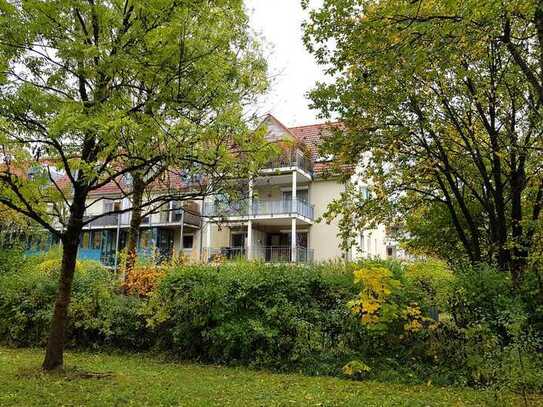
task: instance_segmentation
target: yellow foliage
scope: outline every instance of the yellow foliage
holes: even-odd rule
[[[368,325],[376,324],[380,322],[380,312],[383,306],[394,291],[401,286],[400,281],[394,279],[391,271],[385,267],[373,266],[360,269],[354,272],[354,276],[355,282],[362,285],[362,290],[357,299],[349,303],[350,308],[353,313],[360,316],[362,323]]]
[[[136,295],[143,297],[149,296],[158,284],[161,278],[163,278],[166,273],[165,267],[150,264],[146,265],[136,265],[133,269],[126,273],[121,287],[129,294]]]
[[[347,304],[353,314],[359,316],[361,323],[369,327],[381,328],[386,324],[396,321],[403,324],[403,329],[406,334],[414,333],[418,332],[427,326],[431,325],[432,320],[424,316],[419,304],[412,302],[407,305],[401,295],[404,288],[400,281],[394,278],[392,271],[384,267],[376,266],[370,266],[355,271],[354,276],[355,282],[360,284],[362,288],[357,298]]]
[[[39,273],[43,273],[49,276],[53,276],[56,273],[60,272],[62,264],[62,260],[58,258],[51,259],[46,259],[38,264],[36,265],[36,269]],[[82,266],[86,263],[82,263],[79,259],[76,262],[76,272],[80,273],[86,269]],[[86,262],[89,263],[89,261]]]

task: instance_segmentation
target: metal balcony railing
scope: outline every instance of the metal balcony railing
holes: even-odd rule
[[[292,262],[292,247],[288,246],[267,246],[265,247],[257,247],[251,249],[251,260],[269,263],[285,263]],[[248,252],[246,247],[223,247],[219,248],[203,248],[203,261],[231,260],[248,259]],[[312,263],[314,258],[314,250],[304,247],[295,247],[296,257],[296,263]]]
[[[285,153],[265,164],[262,169],[274,169],[290,167],[295,167],[300,169],[312,175],[313,173],[313,165],[312,161],[310,157],[299,150],[293,150]]]
[[[300,215],[312,220],[314,219],[314,207],[305,201],[300,199],[291,199],[287,200],[255,200],[250,211],[248,200],[232,203],[204,203],[204,216],[211,217],[239,217],[262,216],[290,215],[288,214]]]
[[[262,261],[272,263],[292,262],[292,247],[288,246],[265,246],[263,247],[257,247],[252,250],[252,259],[256,261]],[[304,247],[299,246],[294,249],[296,254],[296,263],[312,263],[314,256],[314,250]]]
[[[184,224],[195,226],[200,226],[200,222],[201,220],[199,215],[186,211],[182,217],[181,212],[173,211],[174,212],[166,211],[160,213],[159,219],[153,223],[164,225],[163,224],[167,225],[172,224],[172,225],[179,224],[183,217]],[[124,228],[130,226],[130,213],[125,214],[114,214],[108,215],[95,219],[85,226],[85,228],[99,228],[116,227],[120,219],[120,226]],[[151,222],[150,216],[146,216],[142,219],[141,226],[149,226]],[[89,220],[90,216],[84,217],[84,221]]]

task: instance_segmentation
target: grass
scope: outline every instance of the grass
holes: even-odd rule
[[[65,361],[69,368],[63,373],[45,374],[38,370],[44,351],[36,349],[13,349],[0,347],[0,406],[214,406],[440,406],[523,405],[521,399],[511,395],[499,399],[497,404],[494,393],[467,389],[396,385],[373,382],[356,382],[327,377],[310,377],[294,374],[276,374],[239,368],[230,368],[184,363],[166,362],[150,355],[136,355],[77,352],[67,352]],[[543,399],[532,400],[532,405],[543,403]]]

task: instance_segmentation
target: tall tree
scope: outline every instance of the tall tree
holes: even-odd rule
[[[231,162],[257,149],[258,136],[248,136],[239,99],[263,90],[266,85],[265,64],[249,31],[243,1],[95,0],[35,0],[20,2],[2,0],[0,4],[0,141],[2,165],[0,169],[0,203],[27,216],[60,239],[63,250],[59,286],[43,368],[49,370],[62,367],[65,329],[80,235],[83,227],[98,217],[84,217],[91,193],[111,182],[119,183],[132,171],[145,171],[158,165],[179,168],[197,165],[210,167],[219,173]],[[142,206],[150,207],[164,200],[163,196],[145,201]],[[116,212],[131,211],[131,207]]]
[[[455,232],[459,246],[450,241],[450,234],[440,242],[450,247],[461,248],[461,254],[473,263],[487,261],[512,274],[515,283],[519,284],[534,246],[536,230],[540,227],[543,198],[541,99],[535,81],[528,80],[531,72],[540,78],[542,72],[536,61],[538,47],[530,44],[536,33],[538,2],[528,1],[497,2],[481,1],[327,0],[321,9],[313,11],[305,32],[306,45],[334,78],[333,84],[321,84],[310,94],[314,103],[326,118],[338,114],[347,130],[335,133],[324,146],[325,153],[335,154],[339,163],[357,164],[360,175],[374,181],[372,198],[361,201],[359,191],[348,189],[341,199],[353,202],[357,214],[346,214],[340,201],[333,203],[327,217],[345,216],[362,227],[380,221],[396,222],[407,219],[409,226],[425,207],[426,214],[437,214],[435,226],[443,227],[443,214]],[[428,228],[411,228],[412,234],[428,232]],[[523,68],[523,62],[530,61],[530,70]],[[528,37],[523,47],[517,43]],[[522,58],[514,57],[517,50]]]

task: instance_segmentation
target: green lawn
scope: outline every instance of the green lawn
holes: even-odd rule
[[[395,385],[372,382],[355,382],[325,377],[309,377],[293,374],[277,374],[253,371],[247,369],[164,362],[151,356],[98,354],[69,352],[66,357],[68,372],[64,374],[46,375],[37,369],[41,361],[43,351],[28,349],[12,349],[0,347],[0,406],[168,406],[172,405],[195,406],[288,406],[292,405],[317,406],[404,406],[429,406],[496,405],[493,393],[462,389]],[[510,396],[498,405],[519,405],[521,401]],[[109,377],[84,377],[86,372],[100,373],[111,372]],[[532,406],[543,400],[533,400]]]

